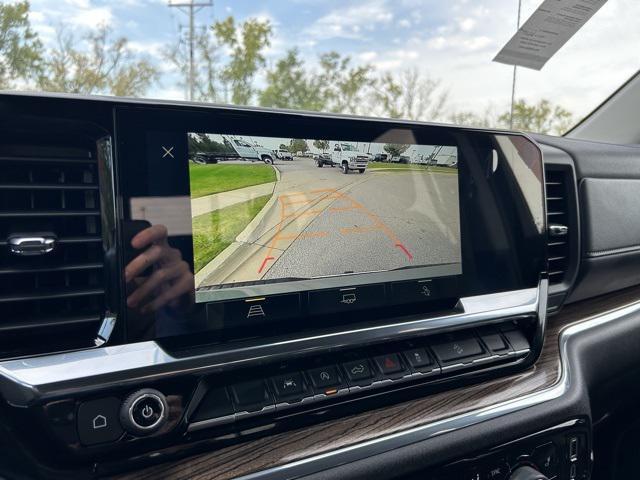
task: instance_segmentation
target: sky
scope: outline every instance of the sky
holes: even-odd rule
[[[508,107],[511,95],[512,67],[491,61],[515,31],[518,1],[514,0],[315,0],[262,1],[247,0],[214,0],[214,7],[201,10],[195,18],[198,25],[207,25],[232,15],[238,20],[252,18],[268,19],[275,29],[272,43],[266,53],[268,65],[273,65],[289,48],[297,47],[312,66],[320,54],[332,50],[351,56],[356,63],[372,65],[381,71],[397,74],[405,68],[416,68],[425,75],[438,80],[449,95],[449,107],[452,111],[501,112]],[[609,0],[588,23],[539,71],[518,68],[516,96],[533,102],[546,98],[570,110],[578,119],[589,113],[640,68],[640,29],[638,23],[640,4],[639,0]],[[177,85],[178,76],[162,59],[161,53],[165,45],[175,42],[182,25],[187,25],[188,17],[162,0],[31,0],[30,21],[47,46],[55,42],[55,28],[62,25],[78,33],[101,23],[110,25],[115,33],[127,37],[133,50],[156,59],[162,70],[161,81],[148,92],[148,98],[184,99],[185,90]],[[531,14],[542,0],[522,0],[522,24]],[[264,82],[264,71],[256,78],[259,85]]]

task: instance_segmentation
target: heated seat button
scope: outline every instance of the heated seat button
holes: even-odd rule
[[[399,376],[395,374],[400,374],[406,371],[400,359],[398,354],[387,354],[375,357],[374,360],[380,371],[383,375],[388,376]]]
[[[440,360],[445,363],[458,363],[471,360],[474,357],[481,356],[484,352],[480,344],[476,338],[472,337],[461,337],[457,338],[453,337],[449,337],[446,341],[433,345],[432,348],[435,353]]]
[[[166,399],[162,393],[154,389],[143,389],[130,394],[122,404],[120,411],[120,421],[126,430],[135,435],[148,435],[158,430],[165,424],[168,417],[168,405]]]
[[[550,478],[556,476],[558,473],[558,454],[557,449],[554,443],[550,442],[549,443],[536,447],[531,455],[531,459],[542,473]]]
[[[101,399],[95,400],[82,403],[79,407],[77,417],[77,426],[80,442],[84,445],[93,445],[103,443],[117,441],[124,432],[118,420],[121,402],[118,398],[110,397]]]
[[[274,406],[273,400],[264,380],[255,380],[236,384],[231,387],[232,395],[234,402],[237,406],[237,411],[243,411],[250,412],[259,411],[270,406]]]
[[[403,354],[410,366],[416,370],[421,370],[426,368],[431,369],[434,365],[434,361],[428,353],[424,348],[418,348],[416,349],[408,350],[403,352]]]

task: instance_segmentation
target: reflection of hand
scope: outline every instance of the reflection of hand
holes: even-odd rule
[[[145,249],[125,267],[125,280],[131,291],[127,299],[127,306],[143,314],[154,312],[167,305],[176,308],[181,305],[193,303],[194,287],[194,277],[190,270],[188,263],[183,260],[180,251],[170,246],[167,240],[167,228],[163,225],[154,225],[139,232],[131,241],[131,246],[136,249]],[[154,266],[153,273],[146,278],[141,276],[150,266]]]

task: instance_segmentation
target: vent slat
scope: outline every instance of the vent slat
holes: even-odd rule
[[[40,300],[63,299],[88,296],[100,295],[104,295],[104,289],[100,288],[74,289],[65,288],[63,289],[39,289],[40,291],[29,293],[2,295],[0,295],[0,303],[13,302],[20,302],[32,300]]]
[[[69,244],[90,243],[95,243],[102,242],[102,238],[98,236],[87,236],[85,237],[68,237],[58,238],[56,242],[58,244]],[[0,240],[0,246],[4,246],[7,245],[7,240]]]
[[[44,163],[67,164],[95,164],[96,160],[89,157],[85,158],[63,157],[58,158],[52,157],[18,156],[0,156],[0,161],[8,162],[31,163]]]
[[[21,184],[15,183],[17,184],[0,184],[0,190],[97,190],[99,185],[90,183],[84,184],[76,184],[54,183],[30,184],[29,183]]]
[[[0,291],[0,358],[13,357],[60,351],[91,346],[105,309],[104,258],[101,229],[98,162],[90,150],[71,145],[50,147],[40,144],[35,133],[28,144],[0,144],[0,282],[4,287]],[[51,252],[33,256],[21,256],[10,253],[7,247],[9,237],[17,235],[26,236],[52,234],[56,239],[56,246]]]
[[[58,217],[81,216],[95,216],[100,215],[100,210],[88,209],[86,210],[73,210],[31,211],[12,211],[6,212],[0,211],[0,218],[25,217]]]
[[[94,270],[104,268],[102,263],[95,262],[93,263],[73,264],[69,264],[49,266],[38,266],[16,267],[0,267],[0,274],[29,273],[58,272],[67,271],[90,270]]]
[[[99,323],[101,319],[100,315],[87,315],[85,316],[79,316],[47,317],[32,319],[25,319],[18,322],[14,322],[0,323],[0,332],[17,331],[27,328],[49,328],[59,326],[72,327],[76,325],[83,325],[95,323],[95,324]]]
[[[545,164],[547,220],[549,225],[554,224],[567,226],[569,209],[568,196],[568,183],[570,180],[569,171],[565,169],[556,167],[549,168],[549,166]],[[548,250],[549,280],[551,284],[559,284],[563,282],[569,265],[569,252],[570,243],[564,236],[562,240],[557,240],[557,237],[549,235],[548,240]],[[568,235],[575,234],[569,230]]]

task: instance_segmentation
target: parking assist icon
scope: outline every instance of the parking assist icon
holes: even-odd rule
[[[263,305],[256,304],[258,305],[251,305],[248,311],[246,318],[249,318],[258,316],[262,316],[262,317],[266,316],[266,315],[262,306]]]

